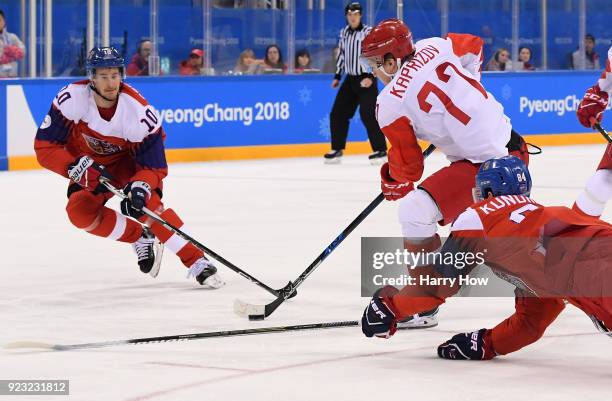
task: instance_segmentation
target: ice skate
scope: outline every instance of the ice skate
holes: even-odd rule
[[[202,257],[195,262],[189,269],[188,277],[195,277],[196,281],[201,285],[206,288],[213,289],[217,289],[222,287],[226,284],[221,278],[217,272],[217,268],[208,260],[206,258]]]
[[[138,257],[138,264],[140,269],[143,273],[151,275],[153,277],[157,277],[160,269],[164,246],[150,231],[149,229],[145,227],[141,236],[132,246]]]
[[[342,160],[343,155],[343,151],[341,150],[332,150],[324,155],[324,160],[325,164],[340,164]]]
[[[434,327],[438,325],[437,313],[439,308],[435,308],[435,309],[411,316],[400,321],[398,321],[397,326],[398,330],[407,329],[417,329]]]
[[[377,151],[368,156],[368,159],[371,165],[380,165],[387,161],[387,152],[385,151]]]

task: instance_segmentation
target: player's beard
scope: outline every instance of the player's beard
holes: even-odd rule
[[[116,102],[118,98],[119,93],[119,89],[112,91],[102,91],[96,90],[98,89],[94,87],[94,89],[98,96],[99,96],[103,99],[109,102]]]
[[[111,91],[107,91],[104,93],[104,97],[109,101],[116,101],[118,97],[119,91],[118,89]]]

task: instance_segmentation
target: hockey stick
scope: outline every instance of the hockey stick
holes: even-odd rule
[[[380,193],[321,253],[306,269],[303,273],[298,276],[293,282],[291,281],[281,290],[282,292],[275,300],[268,304],[264,305],[259,305],[249,304],[237,298],[234,303],[234,309],[235,313],[243,317],[248,316],[249,320],[262,320],[271,315],[284,301],[292,296],[296,290],[302,283],[346,238],[384,199],[383,193]],[[424,158],[428,157],[435,149],[435,145],[429,145],[423,152]]]
[[[90,343],[70,344],[51,344],[42,342],[20,341],[7,344],[3,347],[6,349],[21,349],[25,348],[50,350],[59,351],[65,351],[98,348],[103,348],[121,345],[135,344],[155,343],[177,341],[187,341],[208,338],[231,337],[249,335],[279,333],[292,332],[309,330],[324,329],[359,326],[359,321],[341,321],[337,322],[321,323],[295,325],[234,330],[175,335],[155,337],[136,338],[125,340],[106,341]]]
[[[595,127],[607,141],[608,143],[612,143],[612,138],[608,133],[599,123],[595,122],[593,125],[594,129]]]
[[[176,234],[180,237],[189,242],[227,267],[275,296],[278,296],[284,292],[286,288],[278,290],[273,289],[267,285],[225,259],[218,254],[196,240],[176,227],[161,218],[156,213],[145,207],[141,211],[150,218]],[[100,177],[100,182],[110,191],[121,199],[126,199],[127,197],[123,192],[112,185],[108,179],[104,177]]]

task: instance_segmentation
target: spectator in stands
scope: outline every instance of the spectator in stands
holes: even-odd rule
[[[263,68],[263,72],[272,72],[285,73],[288,67],[283,63],[282,53],[279,47],[274,44],[267,47],[265,53],[264,62],[262,66]]]
[[[179,75],[201,75],[203,70],[204,62],[203,58],[204,54],[204,51],[200,49],[192,49],[187,60],[181,61],[179,65]]]
[[[23,59],[25,55],[25,47],[16,34],[8,32],[6,25],[5,13],[0,9],[0,78],[8,78],[17,77],[18,73],[18,61]]]
[[[311,57],[309,52],[305,49],[301,49],[296,53],[295,60],[295,66],[294,73],[301,73],[305,71],[303,70],[308,70],[312,69],[311,62]]]
[[[332,49],[332,55],[331,59],[328,59],[325,63],[322,70],[323,73],[335,73],[336,71],[337,61],[340,50],[337,46]]]
[[[152,48],[152,43],[149,39],[144,39],[139,42],[136,53],[133,56],[127,68],[127,76],[149,76],[149,63],[148,63]]]
[[[532,53],[530,48],[526,47],[520,47],[519,50],[519,61],[517,70],[522,71],[534,71],[535,67],[530,63]]]
[[[263,63],[263,60],[256,59],[254,51],[251,49],[246,49],[241,52],[236,65],[234,69],[234,74],[238,75],[247,74],[245,75],[255,74],[259,72],[260,67]]]
[[[510,59],[510,55],[509,51],[505,48],[499,48],[491,59],[487,64],[485,70],[488,71],[512,71],[512,63]]]
[[[584,69],[589,70],[600,70],[600,64],[599,55],[595,51],[595,37],[591,34],[586,34],[584,40],[585,58],[584,65]],[[581,59],[580,50],[578,49],[572,53],[570,69],[582,69],[581,64]]]

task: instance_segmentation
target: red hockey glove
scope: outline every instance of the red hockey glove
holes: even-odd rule
[[[100,165],[88,156],[85,155],[78,158],[68,166],[67,174],[70,179],[78,184],[85,189],[89,191],[101,193],[106,191],[106,188],[100,182],[100,177],[102,176],[109,179],[113,179],[105,169],[104,166]]]
[[[386,200],[394,201],[402,198],[407,195],[410,191],[414,190],[414,186],[412,182],[401,183],[393,179],[390,174],[389,169],[389,163],[384,163],[381,168],[380,172],[381,176],[381,189],[383,193]]]
[[[390,338],[397,330],[397,321],[396,316],[392,309],[391,297],[399,292],[394,286],[385,286],[375,292],[373,297],[363,313],[361,325],[362,331],[366,337],[371,337],[375,336],[381,338]]]
[[[593,124],[592,125],[591,119],[593,118],[600,123],[603,117],[603,113],[607,106],[609,97],[607,92],[601,90],[597,84],[587,90],[577,110],[577,116],[580,123],[587,128],[591,128]]]
[[[455,335],[449,340],[439,346],[437,350],[438,356],[443,359],[462,360],[487,360],[492,359],[495,355],[490,339],[490,330],[482,329],[469,333],[463,333]]]

